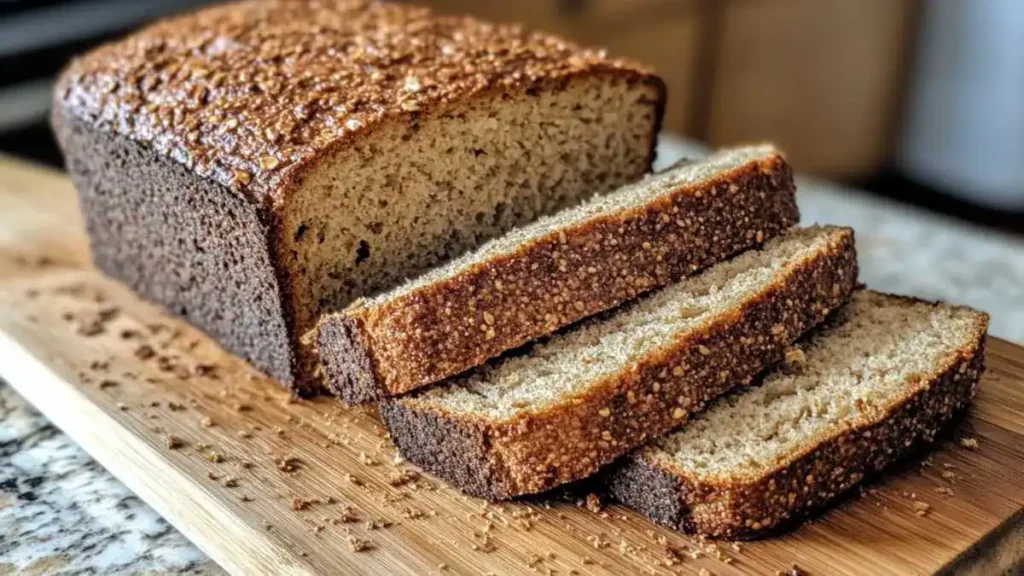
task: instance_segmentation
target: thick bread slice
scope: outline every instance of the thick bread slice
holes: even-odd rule
[[[403,456],[473,495],[498,500],[545,490],[590,475],[602,465],[681,424],[689,414],[733,386],[748,381],[765,366],[781,359],[787,346],[849,298],[857,273],[853,234],[848,228],[816,227],[792,232],[769,242],[762,250],[747,253],[536,345],[521,354],[495,362],[447,385],[382,402],[381,414]]]
[[[396,395],[456,375],[493,357],[591,315],[613,307],[649,289],[663,286],[781,233],[798,221],[793,178],[788,164],[774,147],[762,145],[720,151],[703,160],[686,162],[616,192],[513,231],[471,253],[385,294],[359,302],[342,313],[328,316],[319,325],[318,350],[332,389],[350,404]]]
[[[719,400],[682,429],[620,460],[605,479],[616,498],[660,523],[689,532],[730,539],[758,537],[778,530],[822,507],[870,475],[902,457],[923,442],[930,442],[938,431],[972,400],[983,365],[988,315],[966,308],[860,291],[826,326],[787,355],[788,365],[769,373],[762,385]]]

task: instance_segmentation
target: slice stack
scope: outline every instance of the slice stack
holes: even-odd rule
[[[789,362],[764,378],[763,384],[719,400],[683,428],[622,459],[606,478],[609,488],[618,499],[660,523],[682,530],[731,539],[757,537],[778,529],[822,507],[866,477],[903,457],[921,443],[931,441],[939,430],[972,401],[983,365],[987,315],[967,308],[859,291],[835,319],[787,355]]]
[[[837,227],[790,228],[797,219],[791,170],[774,147],[756,146],[722,151],[700,161],[679,164],[664,173],[513,232],[400,287],[322,319],[315,337],[330,386],[348,403],[380,400],[380,413],[403,457],[469,493],[494,501],[541,492],[604,471],[603,477],[614,496],[666,526],[714,537],[750,538],[774,531],[822,507],[855,484],[927,441],[973,398],[983,362],[987,316],[969,309],[856,290],[857,266],[853,230]]]
[[[596,313],[610,309],[645,292],[670,283],[778,235],[798,221],[791,169],[776,149],[767,145],[727,149],[698,161],[684,162],[631,186],[514,231],[461,258],[390,291],[322,319],[315,339],[330,387],[348,403],[360,403],[402,393],[459,374],[492,358]]]
[[[689,414],[734,386],[746,383],[769,364],[781,360],[788,345],[847,300],[855,285],[857,273],[852,230],[844,228],[817,227],[793,231],[767,243],[762,250],[751,251],[534,346],[529,349],[427,391],[383,402],[381,414],[404,457],[472,494],[495,500],[533,493],[588,476],[604,464],[683,423]]]

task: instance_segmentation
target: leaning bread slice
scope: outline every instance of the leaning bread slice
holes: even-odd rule
[[[856,261],[852,229],[817,227],[797,230],[695,276],[558,335],[517,355],[492,363],[449,384],[381,403],[381,414],[403,457],[472,494],[495,500],[538,492],[590,475],[602,465],[681,424],[692,411],[781,358],[788,345],[848,299],[856,280]]]
[[[828,325],[787,354],[787,364],[765,377],[763,384],[720,400],[681,429],[620,460],[606,477],[611,492],[621,501],[659,522],[680,530],[729,539],[758,537],[781,528],[820,508],[868,476],[904,456],[918,444],[932,440],[939,429],[972,400],[983,365],[987,315],[971,309],[892,296],[860,290]]]
[[[331,388],[350,404],[400,394],[466,371],[488,359],[701,269],[777,235],[799,220],[790,168],[775,148],[765,145],[723,150],[699,161],[685,162],[618,191],[514,231],[465,256],[375,298],[360,301],[342,313],[328,316],[320,322],[316,345]]]

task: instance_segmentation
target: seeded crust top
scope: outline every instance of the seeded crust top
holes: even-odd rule
[[[424,8],[354,0],[289,1],[285,0],[257,0],[223,5],[157,23],[118,42],[103,46],[72,63],[56,85],[54,107],[103,129],[143,142],[202,176],[231,187],[253,192],[257,200],[271,199],[295,171],[329,147],[351,141],[351,135],[365,133],[389,118],[414,119],[432,108],[458,101],[486,90],[506,90],[601,71],[657,82],[649,72],[628,61],[608,59],[602,51],[586,50],[555,37],[525,31],[517,25],[494,25],[469,18],[439,16]]]

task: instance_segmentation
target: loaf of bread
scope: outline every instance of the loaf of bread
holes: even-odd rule
[[[987,315],[970,309],[859,290],[845,307],[818,332],[787,353],[787,363],[764,378],[763,383],[719,400],[681,429],[622,459],[605,478],[612,493],[621,501],[671,528],[722,538],[753,538],[780,530],[834,500],[869,475],[874,474],[934,437],[937,432],[972,401],[983,366]]]
[[[605,463],[676,427],[709,400],[748,380],[768,365],[781,359],[787,346],[847,300],[856,282],[857,270],[852,231],[845,228],[817,227],[793,231],[695,276],[588,321],[517,354],[495,362],[444,385],[381,402],[381,414],[402,456],[471,494],[494,500],[534,493],[589,476]]]
[[[463,372],[495,356],[680,278],[778,235],[798,221],[793,180],[788,164],[772,146],[752,146],[720,151],[700,161],[682,162],[666,171],[508,233],[470,253],[382,295],[358,301],[342,313],[327,316],[319,323],[318,350],[332,389],[350,404],[400,394]]]
[[[423,8],[356,0],[312,2],[256,0],[221,5],[158,23],[74,61],[62,75],[55,89],[52,122],[79,194],[96,266],[208,333],[228,349],[283,382],[303,387],[310,359],[297,343],[323,312],[341,309],[355,298],[388,288],[523,223],[635,180],[649,170],[664,102],[664,83],[646,69],[548,36],[465,18],[438,16]]]

